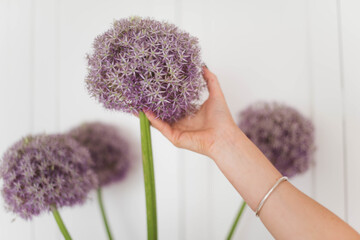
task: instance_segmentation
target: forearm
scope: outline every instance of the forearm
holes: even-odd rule
[[[264,196],[281,176],[279,172],[252,142],[242,133],[233,120],[216,76],[205,67],[203,77],[207,82],[209,93],[209,97],[193,117],[185,118],[171,125],[158,119],[152,114],[146,113],[153,126],[160,130],[175,146],[198,152],[211,157],[251,208],[255,210]],[[276,239],[360,239],[358,234],[344,222],[329,211],[299,191],[286,180],[278,186],[265,203],[260,213],[261,220]]]
[[[218,142],[218,144],[211,156],[219,168],[251,208],[255,210],[260,200],[264,195],[281,176],[281,174],[277,171],[256,146],[250,141],[246,137],[239,129],[224,135]]]
[[[355,231],[339,218],[316,202],[298,190],[288,182],[282,182],[275,190],[266,201],[260,213],[261,220],[271,233],[277,239],[360,239],[360,237]],[[263,197],[281,176],[281,175],[265,156],[261,152],[240,130],[235,130],[226,134],[218,142],[217,146],[212,153],[212,157],[220,169],[248,204],[254,211]]]

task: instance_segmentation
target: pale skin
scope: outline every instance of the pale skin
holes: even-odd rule
[[[198,112],[193,116],[185,118],[171,125],[164,122],[157,118],[150,112],[145,112],[153,127],[157,129],[177,147],[194,151],[207,156],[212,159],[253,211],[255,211],[260,201],[268,191],[282,175],[277,170],[255,145],[248,139],[235,123],[231,115],[217,77],[204,66],[203,71],[204,80],[206,80],[209,92],[209,97]],[[330,211],[300,191],[289,182],[285,181],[280,184],[268,198],[259,214],[260,219],[275,239],[337,239],[360,239],[360,235],[346,223]]]

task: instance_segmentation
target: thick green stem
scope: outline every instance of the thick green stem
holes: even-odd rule
[[[226,239],[229,240],[231,239],[238,223],[241,217],[246,205],[246,203],[244,200],[235,219],[231,229]]]
[[[112,237],[112,236],[108,222],[106,215],[104,206],[102,196],[102,191],[100,187],[99,187],[97,191],[97,193],[98,201],[102,216],[105,227],[107,232],[108,238],[110,240],[114,239]]]
[[[150,129],[150,125],[149,121],[144,113],[142,112],[139,113],[141,132],[142,157],[143,162],[144,182],[145,186],[146,206],[147,216],[147,220],[148,240],[157,240],[157,223],[156,202],[155,183],[154,174],[153,161],[152,150]]]
[[[63,235],[66,240],[70,240],[72,239],[66,227],[65,226],[63,221],[58,211],[56,206],[54,205],[52,205],[51,208],[53,215],[57,223],[59,228]]]

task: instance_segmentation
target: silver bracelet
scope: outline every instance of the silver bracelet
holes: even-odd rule
[[[258,206],[255,213],[258,218],[259,216],[260,210],[261,210],[265,202],[270,195],[281,182],[286,181],[289,179],[285,176],[284,176],[277,180],[277,181],[274,185],[267,193],[261,201]]]

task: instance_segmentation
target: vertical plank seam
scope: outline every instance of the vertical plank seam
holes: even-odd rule
[[[178,239],[185,239],[186,234],[185,221],[186,217],[185,204],[186,195],[185,182],[184,184],[185,178],[185,162],[183,159],[184,153],[182,150],[178,150],[178,157],[179,159],[177,171],[178,175],[178,197],[179,195],[178,204]],[[179,26],[181,26],[182,22],[182,0],[174,0],[174,16],[175,24]]]
[[[207,196],[208,202],[207,209],[209,216],[208,215],[207,225],[208,229],[207,234],[207,239],[212,239],[212,236],[214,236],[213,225],[213,217],[214,219],[212,208],[214,204],[213,199],[213,188],[214,184],[213,179],[212,167],[211,163],[212,159],[208,158],[205,160],[209,162],[207,162],[207,167],[206,171],[208,172],[207,175],[208,181],[207,188]]]
[[[212,159],[206,157],[205,161],[207,161],[206,165],[206,169],[203,169],[207,172],[206,176],[207,180],[206,199],[207,199],[206,204],[207,204],[206,208],[208,214],[207,216],[206,223],[207,229],[205,238],[210,239],[208,240],[213,239],[213,237],[215,233],[213,225],[214,217],[215,217],[213,213],[214,203],[214,199],[213,197],[215,193],[214,192],[214,177],[212,169]],[[214,39],[210,36],[209,36],[211,32],[209,28],[211,28],[211,21],[207,21],[207,14],[203,14],[202,17],[203,38],[202,40],[203,44],[206,41],[210,41],[210,45],[214,44],[213,43],[212,39]],[[213,9],[213,0],[202,0],[202,5],[204,6],[208,5],[208,9]]]
[[[30,81],[29,99],[30,107],[29,112],[30,116],[29,117],[30,121],[29,126],[30,132],[33,133],[34,129],[34,108],[35,100],[34,102],[35,80],[35,57],[35,19],[36,13],[35,15],[36,8],[35,6],[36,0],[32,0],[30,4],[30,33],[29,54],[29,66],[30,70],[29,83]]]
[[[183,240],[181,239],[185,239],[186,234],[185,223],[186,214],[185,207],[185,202],[186,194],[184,180],[185,182],[185,161],[183,160],[184,152],[180,150],[178,152],[179,159],[178,164],[178,197],[179,195],[178,204],[178,221],[178,239]]]
[[[340,0],[336,0],[337,5],[337,9],[336,7],[337,13],[338,46],[339,56],[339,68],[340,74],[341,94],[341,98],[342,104],[341,102],[342,110],[342,136],[343,160],[343,164],[344,186],[344,217],[345,221],[348,221],[348,191],[347,182],[348,184],[347,177],[347,150],[346,145],[347,147],[346,140],[346,121],[345,116],[346,112],[345,107],[345,89],[344,84],[345,86],[344,71],[344,62],[343,47],[342,28],[341,9],[341,5]]]
[[[36,6],[36,0],[32,0],[30,4],[30,33],[29,54],[29,64],[30,72],[29,81],[30,85],[29,94],[29,101],[30,105],[29,114],[29,121],[30,119],[29,127],[30,133],[33,134],[34,130],[34,119],[35,115],[34,111],[35,107],[35,99],[34,101],[35,93],[35,59],[35,28]],[[30,239],[35,240],[35,223],[31,221],[30,226]]]
[[[55,64],[54,71],[55,91],[56,96],[55,97],[55,115],[56,113],[55,120],[55,127],[56,131],[60,131],[60,93],[61,95],[60,88],[60,9],[60,5],[59,0],[54,0],[54,13],[55,17],[54,18],[55,24],[54,29],[55,27],[55,45],[54,43]]]
[[[307,37],[306,35],[307,43],[307,51],[308,73],[309,95],[309,100],[310,118],[312,122],[313,124],[314,122],[314,87],[313,70],[312,63],[313,59],[312,52],[312,46],[311,25],[311,20],[312,22],[311,14],[310,5],[309,0],[307,0],[306,3],[306,21],[307,33],[306,31]],[[315,164],[313,161],[310,166],[311,167],[310,172],[311,170],[311,192],[312,198],[316,198],[316,186],[315,181],[316,177]],[[315,128],[315,135],[317,134]]]
[[[59,0],[53,0],[54,21],[54,25],[55,30],[54,32],[55,36],[54,51],[54,66],[54,72],[55,97],[55,130],[60,133],[60,98],[61,94],[60,87],[60,36],[60,4]],[[61,238],[61,234],[56,225],[55,225],[53,230],[55,239],[59,239]]]

